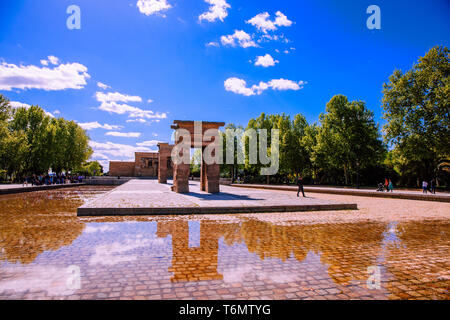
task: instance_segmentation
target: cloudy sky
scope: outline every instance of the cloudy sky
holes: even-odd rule
[[[445,0],[421,1],[355,1],[182,0],[42,0],[38,1],[0,0],[0,93],[5,95],[17,106],[39,105],[53,116],[74,120],[84,127],[92,139],[91,144],[95,151],[93,158],[106,165],[109,159],[128,160],[134,158],[134,152],[156,150],[157,141],[170,141],[172,120],[220,121],[244,125],[262,112],[271,113],[304,114],[311,123],[316,120],[334,94],[345,94],[351,99],[364,100],[375,113],[378,121],[382,121],[380,104],[382,86],[396,67],[406,70],[433,45],[448,45],[450,23],[448,19],[450,4]],[[366,25],[368,5],[377,4],[381,10],[381,30],[369,30]],[[81,9],[81,29],[70,30],[67,26],[67,8],[75,3]]]

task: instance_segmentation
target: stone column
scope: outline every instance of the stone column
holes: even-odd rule
[[[220,178],[220,165],[218,164],[209,164],[211,165],[204,164],[205,169],[206,173],[206,187],[205,191],[209,193],[219,193],[220,191],[220,186],[219,182]]]
[[[174,191],[178,193],[188,193],[189,191],[189,182],[190,164],[176,164],[174,167]]]
[[[167,150],[166,146],[169,144],[165,143],[159,143],[158,146],[159,150],[158,159],[159,164],[158,165],[158,182],[161,183],[167,183]]]

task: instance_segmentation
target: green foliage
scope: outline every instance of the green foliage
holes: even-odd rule
[[[377,163],[381,162],[385,155],[385,149],[382,143],[377,124],[375,123],[373,112],[367,109],[364,102],[360,101],[349,102],[346,96],[338,95],[332,98],[327,104],[326,109],[326,113],[320,115],[320,121],[321,125],[318,131],[315,151],[322,156],[322,167],[329,168],[333,170],[337,170],[342,169],[346,185],[350,183],[351,178],[355,173],[357,181],[360,170]],[[354,184],[359,182],[354,180]]]
[[[249,120],[247,128],[256,130],[267,129],[269,134],[271,129],[280,129],[280,166],[279,173],[273,178],[274,182],[293,182],[299,174],[314,182],[337,183],[358,183],[360,172],[370,172],[368,168],[380,167],[385,156],[386,152],[379,133],[378,126],[375,122],[373,112],[367,109],[364,102],[358,101],[349,102],[345,96],[337,95],[331,99],[326,108],[326,113],[320,116],[320,123],[309,125],[303,115],[299,114],[295,115],[293,120],[286,114],[266,116],[263,112],[258,118]],[[245,168],[248,175],[252,176],[254,181],[258,181],[259,170],[262,164],[249,164],[247,159]],[[248,138],[246,138],[246,147],[248,152]],[[370,176],[371,183],[377,183]],[[270,150],[270,143],[267,148]],[[262,182],[261,177],[258,182]]]
[[[200,177],[201,166],[202,158],[202,149],[200,148],[195,148],[193,153],[192,156],[190,164],[190,173],[196,177]]]
[[[79,174],[81,174],[87,176],[99,176],[103,175],[103,166],[97,161],[88,161],[90,162],[85,162],[82,166],[75,169],[74,171]]]
[[[39,106],[32,106],[28,108],[18,108],[13,110],[4,96],[0,95],[0,170],[5,170],[8,175],[20,178],[24,175],[45,173],[51,168],[54,172],[71,171],[80,166],[93,154],[89,144],[89,138],[84,130],[74,122],[60,118],[56,119],[49,116]]]
[[[413,180],[417,180],[434,177],[439,174],[440,164],[449,160],[450,156],[450,78],[449,51],[447,47],[439,46],[433,48],[413,66],[413,68],[405,73],[396,69],[389,79],[389,83],[384,83],[382,106],[384,110],[384,119],[388,120],[384,127],[385,139],[394,149],[391,163],[400,171],[404,181],[409,183]]]
[[[280,163],[279,173],[274,177],[275,182],[293,182],[296,176],[306,173],[311,166],[310,155],[308,150],[304,141],[308,126],[306,119],[303,115],[297,114],[292,121],[290,116],[284,114],[278,115],[267,115],[263,113],[258,118],[250,120],[246,129],[254,129],[258,132],[263,129],[267,130],[268,139],[267,144],[267,153],[270,157],[271,145],[271,129],[279,129],[280,147],[279,153]],[[254,177],[259,175],[260,170],[263,165],[258,160],[258,164],[250,164],[247,156],[245,168],[246,173]],[[249,138],[246,137],[245,142],[247,153],[249,149]],[[259,139],[258,141],[258,151],[259,149]]]

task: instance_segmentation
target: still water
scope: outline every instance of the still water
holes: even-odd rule
[[[446,220],[400,221],[382,222],[370,221],[330,223],[318,219],[305,221],[293,219],[277,219],[277,214],[179,216],[107,217],[77,218],[75,209],[88,200],[112,188],[98,186],[0,196],[0,299],[431,299],[449,299],[450,273],[450,223]]]

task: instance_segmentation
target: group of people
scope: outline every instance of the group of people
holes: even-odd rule
[[[386,192],[394,192],[394,184],[393,184],[391,179],[385,178],[384,181],[384,185],[380,183],[379,185],[378,183],[378,191],[385,191],[386,189]]]
[[[57,174],[42,174],[38,175],[34,174],[31,176],[27,176],[23,178],[23,186],[27,186],[31,183],[31,186],[52,185],[56,184],[77,183],[82,183],[84,177],[81,175],[71,174],[73,175]]]
[[[429,183],[425,180],[423,180],[422,185],[423,193],[426,194],[427,194],[428,188],[429,188],[430,193],[435,194],[436,188],[436,183],[435,179],[431,179],[430,183]]]
[[[394,188],[391,179],[385,178],[385,180],[384,184],[380,183],[378,185],[378,191],[385,192],[383,191],[389,192],[393,192]]]

